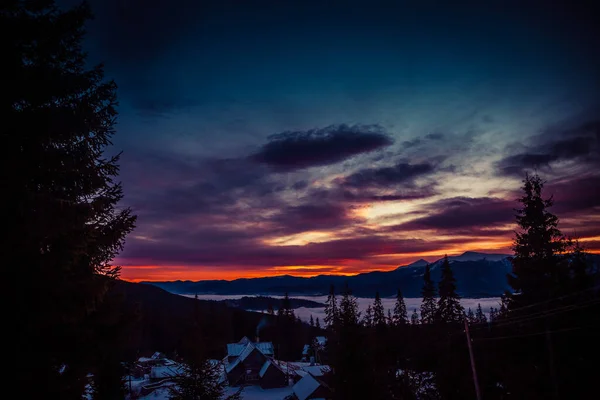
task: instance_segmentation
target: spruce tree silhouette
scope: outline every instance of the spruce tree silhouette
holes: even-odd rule
[[[121,184],[116,182],[119,156],[104,154],[113,134],[116,115],[116,84],[104,80],[102,65],[87,69],[82,45],[85,21],[92,16],[86,3],[67,11],[58,10],[53,1],[31,1],[7,0],[0,7],[0,22],[4,75],[11,85],[4,85],[0,95],[4,128],[2,132],[3,148],[2,165],[4,202],[2,221],[9,235],[2,243],[2,261],[6,270],[3,292],[16,306],[7,307],[5,315],[11,328],[11,346],[18,352],[10,370],[19,373],[12,382],[27,392],[27,398],[80,398],[87,383],[86,375],[92,368],[94,327],[89,324],[101,304],[111,279],[118,276],[119,269],[110,262],[122,248],[125,237],[134,227],[135,219],[130,210],[117,206],[123,196]]]

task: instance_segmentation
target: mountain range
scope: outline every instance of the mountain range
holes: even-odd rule
[[[154,285],[172,293],[185,294],[244,295],[252,294],[259,295],[283,295],[287,293],[291,296],[327,295],[331,283],[335,286],[337,293],[341,292],[346,283],[357,297],[374,297],[376,290],[383,297],[394,296],[399,287],[405,297],[420,297],[425,265],[430,264],[432,279],[436,282],[440,280],[443,258],[431,263],[422,259],[408,265],[402,266],[390,271],[375,271],[352,276],[322,275],[307,278],[287,275],[271,277],[240,279],[230,281],[222,280],[147,282],[142,283]],[[459,256],[448,256],[456,279],[458,293],[463,297],[477,298],[499,296],[509,289],[506,276],[511,270],[510,256],[506,254],[481,253],[468,251]]]

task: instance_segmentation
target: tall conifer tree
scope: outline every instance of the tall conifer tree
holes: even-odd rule
[[[397,292],[396,301],[394,306],[393,319],[393,325],[398,326],[408,324],[408,318],[406,306],[402,293],[399,288]]]
[[[324,323],[326,328],[332,329],[336,323],[338,318],[338,310],[337,301],[335,293],[335,289],[333,283],[330,286],[328,297],[326,302]]]
[[[475,319],[476,323],[480,323],[482,324],[487,323],[487,318],[485,314],[484,314],[480,303],[478,303],[478,306],[475,315]]]
[[[431,277],[430,265],[426,265],[423,279],[424,279],[422,290],[421,292],[422,296],[422,303],[420,309],[421,313],[421,323],[426,324],[430,324],[434,323],[436,313],[437,305],[435,297],[436,297],[436,289]]]
[[[386,322],[385,311],[378,291],[377,290],[375,297],[373,305],[373,326],[385,326]]]
[[[84,327],[95,330],[90,324],[119,270],[111,262],[122,248],[125,236],[134,228],[135,218],[127,208],[117,206],[124,195],[117,179],[119,157],[105,154],[115,130],[116,83],[104,80],[103,66],[86,67],[86,53],[82,49],[85,22],[92,16],[86,3],[66,11],[58,9],[52,1],[8,1],[0,4],[0,42],[2,50],[3,74],[11,84],[5,84],[0,92],[3,155],[1,159],[3,204],[2,224],[9,233],[0,243],[5,280],[4,295],[20,307],[7,307],[3,316],[10,329],[8,341],[20,354],[13,359],[10,371],[18,372],[15,377],[5,376],[15,387],[26,388],[28,398],[81,398],[96,349]]]
[[[537,175],[527,176],[523,182],[523,195],[519,199],[521,206],[517,211],[516,220],[521,231],[516,233],[514,244],[514,256],[512,260],[513,271],[508,276],[508,280],[515,293],[506,293],[507,308],[512,309],[543,301],[549,298],[558,296],[565,291],[565,285],[569,280],[568,264],[564,262],[563,253],[567,248],[568,243],[558,227],[558,218],[548,210],[553,204],[553,197],[543,199],[542,192],[545,182]]]
[[[464,309],[460,303],[460,298],[456,292],[456,279],[455,279],[447,256],[445,256],[441,269],[442,275],[439,285],[439,298],[437,306],[436,319],[438,322],[445,323],[460,323],[464,317]]]

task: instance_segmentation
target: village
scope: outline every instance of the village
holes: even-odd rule
[[[320,363],[320,355],[324,350],[327,339],[323,336],[316,336],[311,343],[304,345],[302,352],[295,362],[277,360],[274,347],[272,342],[261,342],[258,336],[254,341],[245,336],[237,342],[227,344],[224,358],[209,360],[214,365],[218,365],[222,371],[219,380],[227,384],[227,393],[234,393],[242,389],[242,399],[247,400],[294,400],[327,399],[331,398],[331,367]],[[168,399],[169,388],[174,384],[174,379],[180,371],[180,364],[159,352],[156,352],[149,357],[141,357],[130,367],[126,382],[129,399]]]

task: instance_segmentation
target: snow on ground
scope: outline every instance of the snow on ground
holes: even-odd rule
[[[292,386],[284,387],[286,388],[263,389],[258,386],[248,386],[243,389],[241,400],[282,400],[287,396],[293,393]],[[139,400],[169,400],[169,393],[167,388],[160,388],[146,396],[140,397]],[[237,392],[238,388],[228,387],[226,389],[226,396]]]
[[[283,388],[265,389],[260,388],[260,386],[246,386],[242,393],[242,400],[283,400],[287,396],[293,393],[292,386],[285,387]],[[228,388],[226,393],[227,395],[235,393],[237,390],[237,388]]]
[[[485,314],[489,314],[490,307],[500,308],[500,297],[491,297],[489,298],[473,299],[469,298],[459,300],[465,309],[471,308],[474,313],[479,302]],[[296,315],[300,317],[303,321],[308,322],[312,314],[313,319],[319,318],[322,325],[324,320],[325,314],[324,308],[311,308],[301,307],[294,310]],[[215,300],[238,299],[245,296],[254,296],[252,295],[198,295],[198,299],[209,300]],[[418,313],[422,299],[421,298],[405,298],[409,319],[415,308]],[[369,304],[373,303],[373,298],[357,298],[359,311],[364,312]],[[323,303],[327,300],[327,296],[290,296],[294,298],[310,300]],[[382,298],[382,302],[384,306],[386,314],[388,309],[393,310],[395,302],[395,298]],[[281,298],[284,296],[277,296],[273,295],[274,298]],[[260,312],[266,312],[266,310],[253,310]],[[195,297],[192,295],[184,295],[190,297]]]

